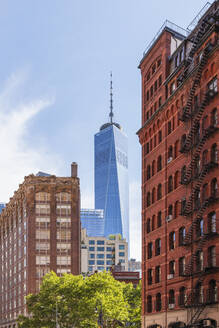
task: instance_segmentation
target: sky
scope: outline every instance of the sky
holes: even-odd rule
[[[94,135],[103,123],[109,122],[109,89],[110,71],[113,71],[113,85],[114,119],[121,124],[129,142],[130,221],[131,257],[141,260],[141,150],[136,133],[141,126],[141,78],[138,66],[144,50],[167,18],[185,29],[206,3],[202,0],[185,0],[181,1],[169,0],[148,1],[144,0],[39,0],[35,1],[25,0],[9,0],[0,2],[0,57],[1,61],[0,72],[0,202],[7,202],[27,174],[36,173],[40,170],[61,176],[70,176],[70,165],[72,161],[78,162],[82,204],[82,208],[94,208]]]

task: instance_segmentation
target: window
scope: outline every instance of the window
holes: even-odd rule
[[[194,177],[198,177],[200,173],[201,164],[200,157],[201,156],[198,156],[195,161],[194,166]]]
[[[46,192],[37,192],[35,195],[35,200],[38,202],[49,202],[50,200],[50,193]]]
[[[155,215],[153,215],[152,218],[152,232],[155,228]]]
[[[148,269],[148,285],[152,285],[152,269]]]
[[[149,101],[150,95],[149,96],[149,91],[148,89],[146,96],[147,101]]]
[[[158,133],[158,142],[159,144],[162,140],[162,133],[161,129]]]
[[[169,249],[171,250],[175,248],[175,232],[172,231],[169,235]]]
[[[153,95],[153,84],[150,89],[150,94],[152,98]]]
[[[173,147],[171,146],[169,146],[168,151],[168,161],[166,162],[170,163],[172,161],[173,157]]]
[[[95,240],[89,240],[89,245],[95,245]]]
[[[173,211],[173,207],[171,203],[168,208],[168,212],[169,220],[173,219],[172,218]]]
[[[196,225],[196,237],[198,238],[204,235],[204,223],[203,219],[198,219]]]
[[[162,84],[162,75],[160,75],[159,78],[158,82],[159,86],[159,88]]]
[[[159,184],[157,190],[157,200],[160,200],[162,197],[162,186],[163,185]]]
[[[160,266],[156,266],[155,269],[155,283],[159,283],[161,280],[161,270]]]
[[[146,145],[146,154],[148,154],[150,150],[150,148],[149,141]]]
[[[200,304],[203,303],[203,287],[201,283],[197,283],[195,287],[195,300],[194,300],[196,304]]]
[[[39,240],[46,240],[50,239],[50,230],[44,230],[46,229],[42,230],[38,230],[37,228],[36,233],[36,239]]]
[[[186,180],[186,166],[184,165],[181,170],[181,183],[184,183]]]
[[[216,231],[216,213],[214,212],[212,212],[208,214],[208,233],[216,233],[217,229]]]
[[[57,193],[56,196],[56,202],[59,203],[67,202],[71,202],[71,194],[66,192],[59,192],[61,193]]]
[[[157,62],[157,67],[160,67],[161,63],[161,59],[160,58]]]
[[[148,243],[148,259],[152,258],[153,246],[152,242]]]
[[[50,215],[50,205],[48,204],[49,205],[45,204],[37,204],[36,203],[35,208],[36,215]]]
[[[209,282],[208,287],[207,300],[209,303],[213,303],[217,302],[218,297],[217,296],[217,288],[216,281],[213,279],[212,278]]]
[[[113,257],[112,254],[108,254],[107,253],[106,258],[110,258],[111,259]]]
[[[169,176],[168,181],[168,193],[169,193],[173,191],[173,177],[171,176]]]
[[[196,271],[198,272],[203,271],[203,251],[197,251],[196,254]]]
[[[157,172],[159,172],[162,168],[162,157],[160,154],[157,161]]]
[[[95,247],[89,247],[89,251],[95,251]]]
[[[156,311],[161,311],[162,308],[161,295],[159,292],[157,295],[156,293]]]
[[[168,136],[170,134],[172,130],[171,121],[169,121],[168,124]]]
[[[152,297],[153,296],[149,295],[147,297],[147,312],[150,313],[152,312]]]
[[[56,209],[56,214],[59,216],[70,216],[71,214],[71,205],[64,204],[64,205],[57,204]]]
[[[90,253],[90,255],[89,255],[91,259],[94,259],[95,258],[95,254],[94,253]]]
[[[211,160],[213,163],[217,163],[218,159],[217,144],[213,144],[211,148]]]
[[[216,198],[217,196],[217,188],[218,190],[217,184],[217,180],[215,177],[211,182],[211,197]]]
[[[161,254],[161,241],[159,237],[157,240],[156,238],[155,245],[155,256],[157,256]]]
[[[196,210],[200,209],[201,204],[200,199],[200,190],[196,190],[194,194],[194,210]]]
[[[158,84],[156,79],[154,86],[154,90],[156,93],[157,89],[157,84]]]
[[[207,194],[208,185],[209,184],[205,183],[202,189],[202,202],[204,202],[208,199],[207,198],[208,192]]]
[[[119,245],[119,250],[125,250],[125,245]]]
[[[107,250],[108,251],[112,251],[112,247],[107,247],[106,251]]]
[[[105,241],[104,243],[104,240],[97,240],[97,245],[104,245]]]
[[[106,265],[112,265],[112,260],[107,260],[106,263]]]
[[[211,113],[211,125],[215,127],[217,127],[218,121],[217,112],[217,108],[215,108]]]
[[[97,260],[97,265],[104,265],[104,260]]]
[[[158,212],[157,221],[157,226],[158,228],[161,227],[162,223],[162,216],[161,211]]]
[[[169,262],[169,274],[174,275],[175,273],[175,261],[173,260]]]
[[[125,256],[125,252],[119,252],[119,257],[124,257]]]
[[[147,194],[147,206],[148,208],[151,204],[151,196],[149,191]]]
[[[179,185],[179,171],[176,171],[174,178],[174,188],[176,189]]]
[[[69,256],[65,256],[65,255],[63,256],[57,256],[57,265],[71,265],[71,257]]]
[[[208,161],[208,150],[207,149],[203,152],[202,159],[202,165],[204,168],[204,165],[206,165]]]
[[[216,247],[214,246],[210,246],[208,249],[208,266],[209,268],[217,266],[216,265]]]
[[[180,288],[179,293],[179,304],[180,306],[184,306],[185,305],[186,297],[186,289],[184,286]]]
[[[61,230],[57,231],[57,240],[71,240],[71,231],[69,230]]]
[[[170,89],[170,94],[171,96],[173,92],[174,92],[176,88],[176,84],[174,81],[172,84],[171,82]]]
[[[151,177],[151,167],[149,164],[147,167],[147,179],[148,181]]]
[[[155,63],[152,67],[152,74],[154,74],[156,70],[156,65]]]
[[[171,304],[174,308],[175,304],[175,294],[173,289],[169,290],[169,309]]]
[[[158,103],[159,105],[160,108],[162,104],[162,97],[159,97]]]
[[[208,84],[208,90],[212,90],[216,93],[218,89],[217,86],[217,77],[213,78]]]
[[[97,255],[98,260],[99,259],[103,259],[104,257],[104,253],[100,254],[102,253],[98,254]]]
[[[149,219],[148,217],[147,222],[147,233],[150,233],[151,229],[150,217]]]
[[[181,138],[181,152],[183,150],[186,140],[186,134],[183,134]]]
[[[97,251],[104,251],[104,247],[99,247],[101,246],[97,247]]]
[[[39,257],[37,254],[36,259],[36,265],[50,265],[50,257],[49,255],[43,256],[39,255]]]
[[[185,257],[180,257],[179,260],[179,275],[182,276],[184,275],[185,271]]]
[[[185,240],[186,234],[186,232],[185,227],[181,227],[179,230],[179,246],[183,246]]]

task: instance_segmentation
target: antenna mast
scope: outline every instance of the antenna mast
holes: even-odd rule
[[[110,78],[110,115],[109,113],[110,121],[111,125],[113,122],[113,115],[114,117],[113,110],[113,95],[112,80],[112,73],[111,71]]]

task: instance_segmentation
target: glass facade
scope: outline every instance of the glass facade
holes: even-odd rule
[[[129,194],[128,171],[128,144],[127,137],[121,130],[119,125],[115,123],[102,125],[100,131],[95,136],[95,208],[100,208],[104,210],[104,236],[108,236],[111,234],[120,234],[129,244]]]
[[[81,224],[82,228],[85,228],[87,233],[87,236],[104,236],[104,211],[99,209],[96,210],[92,209],[81,209],[80,215],[81,217]]]
[[[6,204],[4,203],[0,203],[0,214],[2,210],[4,207],[5,209]]]

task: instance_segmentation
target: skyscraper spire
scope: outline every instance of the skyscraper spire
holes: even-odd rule
[[[110,118],[110,122],[112,125],[113,121],[113,114],[114,116],[113,111],[113,94],[112,90],[113,92],[112,85],[112,73],[111,71],[110,78],[110,112],[109,116]]]

